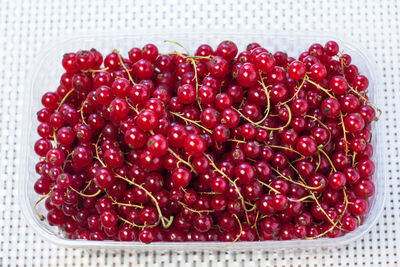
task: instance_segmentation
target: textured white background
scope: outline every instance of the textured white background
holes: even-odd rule
[[[395,1],[324,1],[320,0],[266,1],[209,1],[194,0],[186,1],[94,1],[72,0],[68,1],[42,0],[30,1],[0,0],[0,266],[102,266],[107,265],[116,266],[132,264],[136,266],[185,266],[191,264],[195,266],[341,266],[369,266],[373,265],[400,266],[400,204],[399,143],[398,139],[400,90],[400,21],[399,16],[400,4]],[[20,149],[18,141],[21,135],[21,114],[23,109],[22,96],[24,92],[23,83],[28,66],[44,45],[55,38],[71,33],[110,30],[121,32],[126,31],[133,32],[137,29],[189,29],[246,29],[324,31],[351,37],[368,49],[375,58],[382,73],[382,86],[377,89],[385,98],[382,128],[385,133],[384,144],[387,152],[384,160],[388,182],[388,192],[385,210],[378,223],[364,238],[345,247],[325,250],[209,254],[205,253],[185,254],[173,253],[161,254],[112,251],[90,251],[60,248],[44,242],[25,222],[17,202],[17,184],[19,163],[18,154]]]

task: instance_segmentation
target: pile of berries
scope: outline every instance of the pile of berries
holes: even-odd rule
[[[40,159],[35,170],[40,176],[33,188],[45,202],[48,223],[62,229],[68,238],[75,239],[154,242],[211,241],[232,242],[241,241],[334,238],[354,230],[361,224],[369,206],[368,198],[374,195],[372,148],[370,126],[380,112],[368,99],[367,92],[369,82],[351,62],[351,56],[340,52],[338,44],[331,40],[323,46],[315,43],[295,59],[279,51],[273,54],[257,43],[251,43],[240,54],[234,41],[222,41],[215,50],[207,44],[200,45],[194,54],[174,52],[163,54],[152,44],[130,50],[126,59],[116,50],[105,56],[94,49],[65,54],[62,60],[63,72],[57,91],[44,93],[41,100],[44,107],[37,114],[39,139],[33,147]]]

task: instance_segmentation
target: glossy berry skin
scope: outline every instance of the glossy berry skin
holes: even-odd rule
[[[323,80],[327,75],[327,71],[325,66],[324,65],[319,63],[316,63],[312,65],[310,69],[310,74],[309,74],[312,80],[319,82]]]
[[[358,91],[364,91],[368,88],[369,82],[367,78],[363,75],[357,75],[352,79],[353,87]]]
[[[109,148],[104,152],[103,159],[105,164],[110,168],[118,168],[122,166],[124,162],[124,156],[122,152],[119,148]]]
[[[65,159],[65,155],[63,151],[62,153],[62,150],[58,148],[54,148],[49,150],[48,150],[46,154],[46,159],[48,163],[52,166],[61,166]]]
[[[148,139],[147,144],[147,148],[149,151],[151,153],[156,156],[162,156],[166,154],[168,149],[168,142],[167,138],[163,135],[159,134],[155,134]]]
[[[110,113],[110,119],[115,122],[118,122],[127,117],[129,112],[129,107],[127,102],[126,101],[126,100],[119,98],[115,98],[110,104],[110,105],[108,109]]]
[[[372,131],[378,110],[368,99],[369,80],[354,63],[350,55],[340,52],[338,43],[330,40],[324,44],[313,43],[298,55],[271,51],[254,42],[241,51],[234,42],[226,40],[213,47],[207,44],[200,45],[195,53],[161,52],[155,44],[147,44],[142,48],[133,47],[126,55],[116,51],[103,55],[95,49],[77,51],[65,54],[60,63],[64,67],[57,87],[38,98],[42,106],[36,114],[38,139],[32,147],[39,158],[35,167],[37,178],[33,185],[34,191],[45,199],[45,214],[49,225],[58,227],[66,238],[100,241],[144,242],[235,242],[321,238],[335,238],[356,230],[364,221],[375,194]]]
[[[291,103],[290,107],[292,112],[296,115],[302,115],[306,114],[309,108],[308,103],[306,100],[302,99],[296,99]]]
[[[235,167],[235,174],[236,178],[238,178],[240,183],[245,184],[249,184],[253,182],[255,178],[255,170],[253,166],[246,162],[245,163],[239,164],[239,165]]]
[[[78,71],[79,69],[79,68],[76,63],[76,53],[66,53],[68,54],[64,54],[62,61],[62,65],[68,74],[69,73],[74,73]]]
[[[357,166],[357,169],[359,173],[361,178],[368,178],[373,175],[373,174],[375,170],[375,165],[372,160],[368,159],[364,159],[360,161]]]
[[[148,60],[152,62],[154,62],[158,56],[158,49],[156,45],[152,44],[146,44],[142,49],[142,56],[143,58]]]
[[[192,177],[190,170],[185,167],[179,167],[174,170],[171,175],[171,180],[175,188],[185,187],[189,184]]]
[[[326,117],[330,118],[334,118],[338,116],[340,112],[340,105],[339,101],[334,98],[327,98],[323,100],[323,101],[320,108],[322,112]]]
[[[207,214],[195,214],[193,220],[193,226],[197,231],[202,232],[207,232],[211,227],[213,223],[211,216]]]
[[[60,210],[56,208],[51,210],[50,210],[47,215],[47,219],[50,224],[53,225],[60,226],[64,223],[65,219],[65,217],[64,213]]]
[[[45,139],[39,139],[39,140],[35,142],[34,149],[37,155],[41,156],[42,157],[46,156],[47,152],[52,148],[52,145],[50,141]]]
[[[335,56],[339,52],[339,48],[338,44],[334,41],[328,41],[325,45],[325,51],[327,55],[331,56]]]
[[[299,61],[293,61],[289,66],[288,73],[290,78],[294,79],[295,80],[299,80],[303,78],[305,76],[306,72],[306,67],[304,63]]]
[[[359,113],[352,113],[348,115],[347,115],[344,120],[345,129],[351,133],[356,133],[360,131],[365,127],[365,123],[362,117]]]
[[[265,52],[262,52],[255,57],[255,62],[256,66],[260,71],[264,72],[268,72],[272,71],[276,64],[274,57]]]
[[[303,136],[299,138],[296,145],[296,148],[298,152],[305,156],[310,156],[314,155],[317,151],[317,144],[315,140],[310,137],[306,136]]]
[[[258,75],[256,68],[252,63],[244,63],[240,68],[237,74],[236,78],[239,84],[244,87],[250,87],[256,84]]]
[[[130,81],[124,78],[122,78],[114,81],[111,87],[111,88],[113,92],[116,97],[123,98],[127,97],[132,89],[132,85],[131,85]]]
[[[333,77],[332,77],[329,83],[329,87],[333,92],[336,95],[342,95],[346,93],[348,86],[346,79],[341,76],[335,76]]]
[[[118,222],[118,218],[116,213],[113,211],[104,211],[100,216],[100,220],[103,227],[107,227],[107,228],[115,226]]]
[[[370,197],[374,194],[375,190],[375,187],[372,181],[367,179],[364,179],[360,181],[353,186],[353,190],[357,197],[366,198]]]
[[[94,178],[96,183],[100,188],[105,189],[106,189],[110,187],[114,184],[115,179],[114,175],[111,170],[110,170],[106,168],[101,168],[97,170],[97,171]]]
[[[230,135],[230,132],[228,127],[224,125],[221,124],[217,126],[213,129],[213,137],[216,142],[223,143],[227,141]]]
[[[139,233],[139,241],[143,243],[151,243],[155,238],[154,234],[151,228],[143,228]]]
[[[153,130],[157,125],[157,117],[155,112],[151,110],[147,109],[146,109],[137,116],[136,121],[137,124],[142,130],[147,131]]]
[[[85,50],[76,52],[76,66],[81,70],[87,70],[93,67],[95,67],[95,56],[93,52]]]
[[[227,60],[219,56],[214,57],[209,61],[207,62],[207,66],[208,70],[213,77],[218,78],[222,78],[226,76],[229,70],[229,64]]]
[[[125,132],[124,137],[124,139],[125,143],[137,149],[143,148],[146,144],[147,138],[146,133],[141,129],[137,127],[133,127],[131,128]]]
[[[355,216],[361,216],[365,214],[368,210],[369,207],[368,202],[367,200],[359,198],[358,198],[353,201],[353,202],[349,204],[349,212]]]
[[[345,175],[341,172],[333,172],[329,177],[329,187],[337,191],[342,189],[346,184],[346,179]]]
[[[185,138],[184,145],[185,150],[192,156],[196,157],[200,156],[205,152],[206,146],[204,139],[200,136],[195,134],[190,134]]]
[[[148,79],[149,79],[152,77],[153,73],[152,65],[150,61],[145,59],[141,59],[134,63],[133,66],[133,71],[134,75],[143,80]]]
[[[215,54],[224,58],[228,61],[230,61],[233,59],[234,59],[238,52],[238,49],[235,43],[227,40],[228,41],[224,41],[219,44],[215,52]]]

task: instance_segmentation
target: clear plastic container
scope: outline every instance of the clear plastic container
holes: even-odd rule
[[[174,243],[166,242],[147,244],[136,242],[70,240],[64,237],[58,228],[50,226],[46,221],[40,221],[33,208],[39,197],[33,190],[33,186],[38,176],[35,172],[35,165],[38,159],[33,150],[34,143],[38,138],[36,131],[38,123],[35,115],[41,105],[41,97],[44,92],[57,89],[60,76],[63,72],[61,60],[64,53],[81,49],[95,48],[103,53],[108,53],[115,48],[126,55],[130,48],[134,46],[141,47],[147,43],[154,43],[164,52],[176,50],[182,52],[184,49],[163,40],[173,40],[181,44],[193,53],[199,44],[207,43],[215,47],[223,40],[232,40],[238,45],[239,49],[244,49],[248,43],[257,42],[271,51],[285,51],[290,55],[297,56],[311,44],[317,42],[323,44],[328,40],[336,40],[340,46],[340,50],[351,55],[352,61],[359,67],[359,71],[370,79],[369,94],[372,101],[380,107],[382,97],[377,97],[379,71],[364,50],[360,49],[357,43],[322,33],[310,33],[298,32],[294,33],[254,32],[225,32],[176,32],[138,33],[107,33],[95,35],[81,35],[68,37],[50,44],[44,48],[42,53],[38,55],[37,59],[31,66],[25,85],[23,126],[19,188],[19,196],[21,208],[30,225],[45,239],[58,245],[77,248],[105,249],[130,249],[144,251],[161,250],[190,251],[209,250],[213,251],[222,250],[232,250],[236,251],[326,247],[342,246],[360,238],[375,224],[383,209],[385,194],[385,173],[382,166],[383,152],[382,146],[383,132],[377,131],[380,122],[373,124],[373,138],[374,154],[373,159],[376,165],[374,180],[376,188],[374,196],[370,200],[370,208],[368,214],[364,217],[362,225],[354,231],[334,239],[324,238],[311,240],[268,241],[226,243],[216,242],[196,242]],[[46,214],[43,203],[38,208],[41,214]]]

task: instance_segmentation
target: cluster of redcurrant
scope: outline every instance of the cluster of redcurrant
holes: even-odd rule
[[[154,44],[146,44],[143,49],[132,48],[125,59],[116,49],[105,57],[95,49],[65,54],[61,62],[65,72],[56,91],[45,93],[42,98],[43,108],[37,114],[39,139],[33,147],[40,159],[35,170],[40,176],[34,186],[35,191],[45,199],[48,223],[61,228],[68,238],[76,239],[154,242],[159,241],[221,241],[226,242],[268,240],[309,239],[324,237],[336,237],[356,229],[362,222],[362,217],[368,210],[368,198],[374,194],[372,153],[370,123],[376,119],[377,108],[367,98],[368,78],[359,74],[349,55],[341,53],[337,42],[329,41],[325,45],[313,44],[296,59],[279,52],[272,54],[257,43],[251,43],[240,54],[234,41],[223,41],[215,50],[207,44],[200,45],[195,54],[173,52],[162,55]]]

